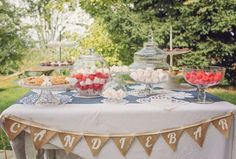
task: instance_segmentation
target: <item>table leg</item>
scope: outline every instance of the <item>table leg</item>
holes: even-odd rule
[[[48,150],[45,150],[45,159],[56,159],[56,150],[52,149]]]
[[[14,140],[14,141],[11,142],[12,147],[16,157],[16,159],[26,159],[25,146],[25,133],[24,131],[20,133]]]
[[[44,158],[45,154],[45,150],[43,149],[41,149],[37,151],[36,159],[46,159]]]

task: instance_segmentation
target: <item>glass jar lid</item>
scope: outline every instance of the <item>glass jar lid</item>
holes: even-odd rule
[[[157,42],[156,44],[153,40],[153,36],[151,31],[151,34],[149,34],[148,42],[144,43],[144,47],[139,51],[134,54],[134,62],[130,65],[131,69],[143,68],[147,68],[147,67],[155,69],[156,68],[168,69],[169,67],[169,65],[167,63],[167,56],[164,51],[163,51],[159,48],[158,47]]]

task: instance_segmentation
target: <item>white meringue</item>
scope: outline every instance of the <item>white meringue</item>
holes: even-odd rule
[[[93,83],[100,83],[100,79],[96,77],[95,76]]]
[[[160,73],[159,75],[160,81],[167,81],[169,78],[168,74],[166,73]]]
[[[89,85],[93,84],[93,81],[89,79],[86,79],[85,84],[87,85]]]
[[[80,84],[81,86],[85,86],[86,85],[84,81],[81,81]]]
[[[100,79],[100,83],[99,81],[100,84],[105,84],[106,82],[106,80],[104,79]]]
[[[132,79],[133,78],[135,80],[139,79],[136,77],[138,77],[136,72],[132,72],[130,75]]]

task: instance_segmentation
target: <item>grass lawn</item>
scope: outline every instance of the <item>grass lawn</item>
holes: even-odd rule
[[[30,90],[26,89],[19,87],[16,83],[16,79],[10,80],[1,81],[1,77],[0,79],[0,112],[1,112],[11,105],[13,104],[19,99],[26,93]],[[209,92],[219,97],[224,100],[232,103],[236,105],[236,90],[231,90],[219,88],[212,88],[214,89],[209,89]],[[2,134],[0,133],[3,137],[5,142],[7,143],[7,149],[10,149],[10,146],[7,140],[7,137],[2,132]],[[3,149],[3,145],[0,137],[0,149]]]
[[[1,77],[0,80],[0,112],[1,112],[11,105],[13,104],[27,92],[28,92],[28,89],[25,89],[20,87],[16,84],[16,80],[11,80],[1,81]],[[2,139],[6,144],[7,149],[10,149],[10,144],[8,142],[6,135],[4,133],[0,133],[1,137],[0,138],[0,149],[3,149],[3,146]]]
[[[11,80],[9,81],[0,81],[0,112],[1,112],[7,108],[7,107],[11,105],[21,97],[29,90],[27,89],[22,88],[17,85],[15,80]]]
[[[217,96],[224,100],[234,104],[236,105],[236,92],[235,88],[234,90],[219,88],[211,88],[213,89],[209,89],[208,92],[215,95],[216,96]]]

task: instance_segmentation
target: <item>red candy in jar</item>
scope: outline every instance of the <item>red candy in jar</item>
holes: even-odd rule
[[[186,72],[184,76],[185,76],[185,80],[191,84],[200,85],[219,84],[218,83],[223,79],[224,75],[224,72],[222,70],[216,71],[210,71],[198,70],[194,70],[190,72]]]

